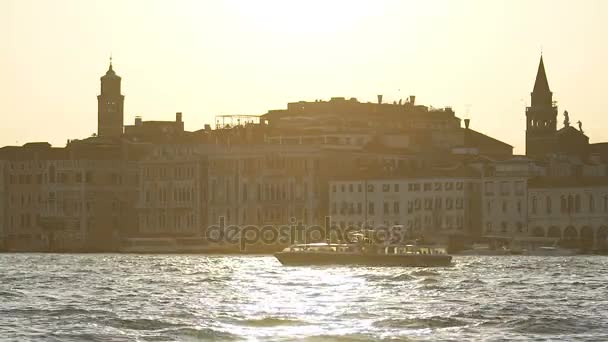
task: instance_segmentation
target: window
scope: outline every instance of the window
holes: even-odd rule
[[[523,195],[524,193],[524,182],[522,181],[516,181],[515,184],[515,194],[518,195]]]
[[[349,184],[349,192],[351,192],[352,193],[354,189],[354,185],[353,184]]]
[[[357,214],[361,214],[362,212],[362,203],[358,202],[360,203],[357,203]]]
[[[494,191],[493,186],[494,188],[494,183],[490,181],[486,182],[485,182],[484,186],[485,190],[485,195],[486,195],[490,196],[494,194]]]
[[[400,205],[398,201],[395,201],[393,204],[393,210],[395,214],[399,214],[400,210]]]
[[[384,206],[383,204],[384,210],[384,214],[387,215],[389,214],[389,204],[388,202],[384,202]]]
[[[532,214],[536,214],[537,212],[537,198],[535,196],[532,198],[532,202],[531,206],[532,204],[531,210]]]
[[[577,194],[575,197],[575,209],[576,213],[579,213],[581,209],[581,200],[579,195]]]
[[[449,199],[446,199],[446,209],[451,210],[453,206],[453,200],[451,198],[447,198]]]
[[[435,199],[435,203],[434,207],[437,209],[441,209],[442,207],[442,198],[438,197],[436,198]]]
[[[500,184],[500,192],[502,196],[510,195],[509,194],[509,182],[505,181],[502,181]]]
[[[360,184],[358,184],[358,192],[362,192],[362,185]]]
[[[517,212],[521,214],[522,210],[522,204],[521,200],[517,200]]]
[[[567,202],[566,197],[562,195],[561,198],[561,206],[560,208],[562,213],[566,213],[567,211]]]
[[[463,207],[463,202],[464,202],[462,198],[457,198],[456,201],[456,208],[458,209],[462,209]]]
[[[368,204],[368,214],[370,215],[374,215],[374,204],[375,203],[371,202],[369,203]]]
[[[442,183],[440,182],[435,182],[434,185],[434,190],[437,191],[441,191],[442,189]]]
[[[368,184],[367,187],[367,192],[374,192],[374,185],[372,184]]]
[[[388,184],[383,184],[383,192],[389,192],[390,190],[390,185]]]
[[[336,186],[334,183],[332,186],[332,192],[335,193],[336,191]]]
[[[505,200],[503,200],[502,203],[502,212],[505,213],[507,212],[508,208],[508,202]]]
[[[552,210],[552,205],[551,198],[550,196],[546,196],[546,210],[547,214],[551,214]]]
[[[335,202],[332,202],[331,209],[331,214],[335,215],[337,212],[337,206]]]
[[[501,229],[502,233],[507,233],[508,229],[507,222],[503,222],[505,221],[501,222]]]
[[[452,190],[453,188],[453,183],[451,182],[446,182],[445,184],[445,188],[446,192],[448,190]]]
[[[423,190],[426,191],[431,191],[432,189],[432,183],[424,183],[424,185]]]
[[[428,198],[424,200],[424,209],[427,210],[431,210],[432,208],[433,203],[433,199],[429,198]]]
[[[394,184],[394,192],[399,192],[399,184]]]
[[[462,190],[463,188],[463,182],[457,182],[456,185],[456,189],[458,190]]]
[[[589,212],[593,213],[595,210],[595,205],[594,198],[592,194],[590,194],[589,197]]]

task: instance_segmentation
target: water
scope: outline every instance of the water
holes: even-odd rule
[[[313,341],[363,341],[373,339],[402,340],[493,340],[510,339],[533,340],[608,340],[608,257],[455,257],[453,267],[439,268],[308,267],[284,267],[270,256],[96,255],[25,254],[0,254],[0,340],[113,341],[265,340],[288,341],[298,338]]]

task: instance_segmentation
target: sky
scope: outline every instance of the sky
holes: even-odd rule
[[[542,50],[549,83],[559,107],[559,124],[563,121],[562,111],[568,110],[572,122],[580,121],[591,142],[608,141],[608,111],[605,106],[608,75],[608,1],[541,1],[525,0],[491,1],[480,0],[356,1],[307,0],[303,1],[189,1],[185,0],[163,1],[0,0],[0,145],[20,145],[32,141],[49,141],[55,146],[65,146],[67,139],[86,138],[97,130],[97,96],[100,90],[99,77],[106,72],[111,54],[115,71],[122,77],[122,89],[125,96],[125,124],[131,124],[137,114],[145,120],[174,120],[176,112],[183,112],[186,130],[195,130],[214,123],[216,114],[263,114],[272,109],[286,108],[287,103],[303,100],[328,99],[336,96],[355,97],[364,102],[375,101],[379,93],[389,102],[415,94],[417,103],[435,107],[451,106],[461,118],[471,118],[471,128],[512,144],[516,153],[524,153],[525,133],[525,108],[528,104]]]

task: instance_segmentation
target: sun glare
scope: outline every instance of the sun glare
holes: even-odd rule
[[[351,30],[376,14],[380,6],[370,2],[344,1],[280,1],[276,0],[258,1],[241,1],[233,0],[226,3],[227,9],[238,15],[246,24],[251,25],[253,30],[262,30],[267,32],[280,33],[286,35],[329,34]]]

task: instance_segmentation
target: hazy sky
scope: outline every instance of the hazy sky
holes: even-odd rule
[[[213,121],[216,114],[261,114],[299,100],[328,99],[333,96],[356,97],[361,101],[373,101],[381,93],[388,102],[416,94],[418,103],[437,107],[452,106],[459,117],[471,117],[471,127],[516,146],[516,153],[524,153],[524,106],[528,104],[542,46],[549,83],[559,106],[561,128],[563,110],[569,111],[572,122],[581,121],[592,142],[608,141],[608,111],[605,106],[608,78],[608,1],[312,1],[86,1],[0,0],[0,116],[0,145],[21,144],[30,141],[47,141],[62,147],[68,138],[84,138],[96,132],[99,79],[107,70],[110,53],[114,58],[114,69],[123,79],[126,124],[131,124],[135,115],[142,115],[145,120],[173,120],[175,111],[183,111],[187,130],[196,130]]]

